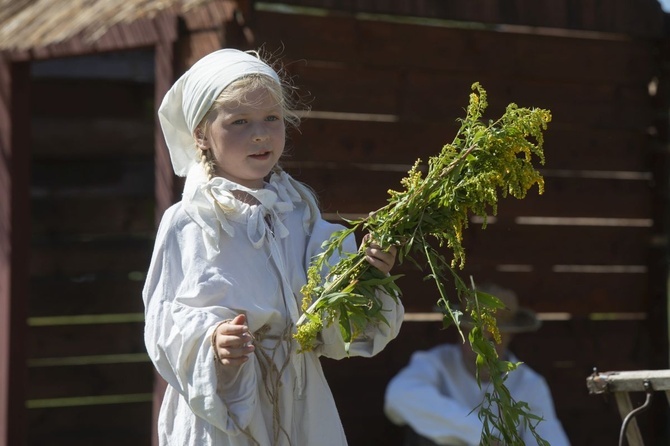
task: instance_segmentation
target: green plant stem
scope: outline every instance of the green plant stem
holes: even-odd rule
[[[326,296],[332,292],[336,291],[344,287],[344,283],[350,283],[352,275],[366,262],[364,253],[361,258],[357,260],[351,269],[345,274],[340,275],[333,281],[328,283],[321,296]],[[310,306],[300,317],[297,322],[298,326],[305,322],[307,315],[314,314],[316,309],[325,297],[322,297],[314,301]],[[359,251],[358,255],[361,255]]]

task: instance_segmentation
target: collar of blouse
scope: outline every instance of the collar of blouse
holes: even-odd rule
[[[196,163],[190,170],[187,176],[182,199],[185,211],[204,231],[208,257],[218,254],[218,240],[222,231],[231,237],[235,236],[235,229],[231,222],[246,224],[246,235],[254,248],[261,248],[270,230],[277,238],[285,238],[290,234],[283,222],[282,214],[295,210],[295,204],[303,201],[298,191],[294,188],[285,172],[273,173],[263,189],[251,189],[221,177],[208,179],[202,167]],[[253,197],[258,204],[248,204],[234,196],[233,191],[243,192]],[[307,231],[309,223],[309,206],[305,206],[303,217],[303,225]]]

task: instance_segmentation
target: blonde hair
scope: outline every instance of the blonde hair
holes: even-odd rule
[[[241,105],[256,105],[248,99],[248,93],[261,89],[265,89],[273,100],[278,104],[282,111],[283,118],[287,128],[291,127],[297,129],[301,119],[297,111],[301,100],[295,88],[287,77],[283,76],[284,70],[280,68],[277,72],[282,80],[282,84],[278,84],[274,79],[262,74],[253,74],[245,76],[233,82],[224,89],[215,101],[196,128],[196,132],[201,132],[206,135],[212,122],[220,110],[226,107]],[[312,188],[288,175],[289,181],[310,208],[310,218],[309,223],[310,229],[320,212],[316,195]],[[215,177],[216,164],[210,150],[204,150],[198,146],[201,163],[209,179]],[[273,173],[281,174],[283,170],[279,164],[273,167]]]
[[[198,127],[210,124],[220,109],[233,105],[257,105],[248,100],[248,94],[253,91],[260,89],[266,90],[272,99],[278,104],[282,111],[285,123],[289,126],[297,128],[300,123],[300,116],[296,111],[297,103],[297,99],[289,94],[285,94],[286,87],[278,84],[274,79],[262,74],[252,74],[243,77],[233,82],[222,91],[202,120]]]

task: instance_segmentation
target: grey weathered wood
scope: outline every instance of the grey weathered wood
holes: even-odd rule
[[[590,393],[595,394],[610,392],[645,392],[645,381],[649,382],[653,391],[665,391],[670,390],[670,369],[668,370],[649,370],[627,371],[614,371],[598,373],[587,378],[587,387]]]
[[[670,370],[638,370],[636,371],[615,371],[599,373],[595,373],[587,378],[587,387],[591,394],[613,393],[616,400],[621,419],[624,420],[634,409],[630,397],[630,392],[664,391],[670,404]],[[644,442],[636,419],[631,418],[625,432],[628,444],[632,446],[643,446]]]

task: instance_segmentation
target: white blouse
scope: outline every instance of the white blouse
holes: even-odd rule
[[[301,288],[306,281],[306,271],[311,259],[334,231],[343,227],[312,217],[310,207],[292,186],[286,173],[274,174],[263,190],[252,190],[218,177],[208,181],[198,165],[187,176],[183,199],[165,212],[158,230],[154,251],[143,294],[145,306],[145,342],[151,360],[168,385],[159,416],[160,444],[177,446],[260,445],[264,446],[347,445],[336,407],[319,362],[319,355],[340,359],[347,356],[337,323],[323,330],[320,344],[313,352],[297,353],[298,345],[292,336],[301,311]],[[254,336],[256,349],[247,362],[237,367],[225,367],[214,360],[211,337],[217,324],[245,312],[250,331]],[[399,333],[404,308],[388,296],[382,296],[388,324],[371,325],[363,336],[351,344],[349,356],[373,356]],[[252,194],[260,204],[250,205],[235,199],[231,191],[236,189]],[[352,237],[344,248],[350,252],[357,250]]]
[[[460,345],[443,344],[427,351],[418,351],[413,354],[409,364],[396,375],[387,386],[384,409],[389,419],[397,425],[410,425],[414,431],[440,445],[461,446],[472,446],[480,444],[482,424],[478,417],[478,405],[482,403],[487,389],[487,383],[483,381],[481,389],[465,366]],[[555,413],[550,390],[544,379],[524,363],[510,373],[505,383],[514,400],[527,402],[531,412],[544,418],[536,428],[536,432],[553,446],[569,446],[569,441]],[[525,430],[520,432],[525,445],[537,445],[531,432]],[[511,357],[510,362],[519,362],[515,357]]]

